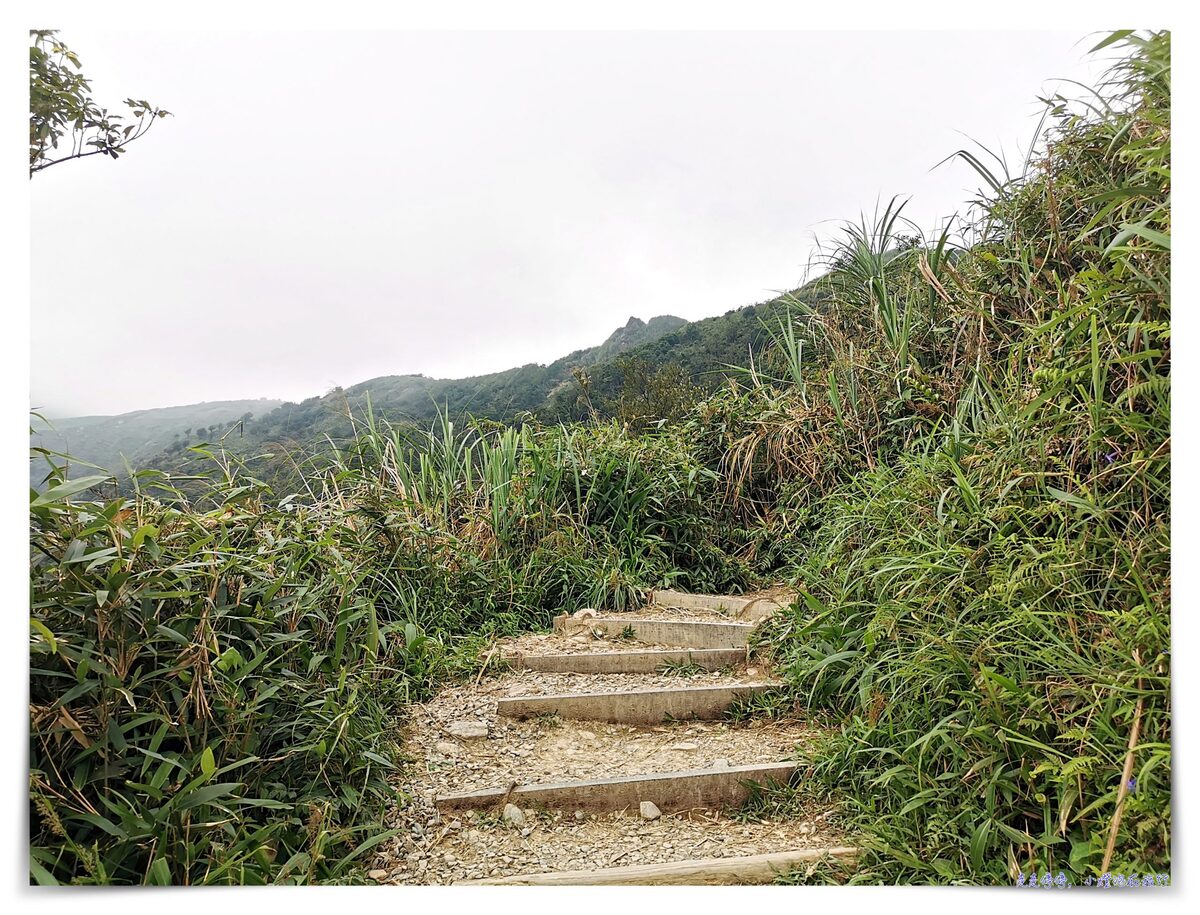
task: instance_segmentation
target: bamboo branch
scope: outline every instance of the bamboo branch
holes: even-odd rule
[[[1134,719],[1130,734],[1121,782],[1119,787],[1117,801],[1111,825],[1105,854],[1101,868],[1101,873],[1107,873],[1112,859],[1129,784],[1132,777],[1135,753],[1139,737],[1141,722],[1144,706],[1144,695],[1139,695],[1136,705]],[[1140,665],[1140,655],[1135,651],[1133,660]],[[1143,688],[1143,680],[1139,676],[1138,683],[1139,694]]]

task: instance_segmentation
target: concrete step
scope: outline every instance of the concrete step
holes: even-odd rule
[[[787,606],[780,601],[770,598],[747,598],[719,595],[693,594],[663,589],[650,592],[650,604],[666,608],[706,610],[726,614],[733,618],[745,621],[757,621],[767,618]]]
[[[510,802],[522,807],[572,810],[615,811],[638,807],[642,801],[652,801],[665,813],[704,808],[722,808],[742,805],[750,794],[750,784],[787,783],[797,770],[794,762],[748,764],[721,769],[698,769],[579,781],[520,785],[512,788],[497,788],[440,796],[435,804],[442,810],[497,809]]]
[[[824,859],[853,865],[860,851],[852,846],[802,849],[750,856],[697,859],[660,864],[623,866],[589,871],[565,871],[520,875],[476,881],[464,881],[463,884],[486,885],[741,885],[770,883],[781,873],[807,867]]]
[[[664,619],[615,618],[610,616],[579,619],[564,614],[554,619],[554,630],[569,635],[600,630],[607,639],[617,637],[628,631],[633,639],[651,643],[701,649],[745,647],[755,626],[745,623],[721,623]]]
[[[659,724],[665,720],[712,719],[720,718],[735,700],[779,689],[780,682],[759,682],[712,687],[662,688],[620,692],[586,693],[505,698],[497,700],[497,714],[508,717],[529,718],[541,715],[558,715],[563,718],[596,720],[632,724]]]
[[[595,674],[616,673],[653,673],[668,665],[691,665],[707,670],[717,670],[743,663],[748,659],[745,648],[716,648],[712,649],[664,649],[543,655],[515,654],[505,657],[514,667],[545,672],[565,672]]]

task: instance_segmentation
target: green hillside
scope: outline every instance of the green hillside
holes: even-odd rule
[[[279,406],[279,400],[256,399],[252,400],[220,401],[135,411],[119,415],[45,419],[34,417],[30,443],[35,447],[72,455],[73,462],[94,465],[112,473],[121,474],[126,461],[133,466],[141,466],[168,449],[179,449],[188,443],[215,436],[235,423],[269,412]],[[30,486],[40,487],[50,467],[39,454],[30,459]]]
[[[622,354],[667,335],[688,324],[682,318],[663,315],[645,322],[633,316],[598,346],[573,352],[547,365],[529,364],[496,373],[461,379],[434,379],[419,375],[382,376],[299,403],[286,403],[248,425],[246,432],[249,439],[263,442],[285,439],[314,444],[325,434],[340,439],[352,432],[346,414],[365,415],[368,398],[376,415],[399,421],[407,420],[427,424],[443,409],[456,416],[466,414],[504,421],[526,412],[542,412],[553,392],[572,381],[572,369],[611,362]]]
[[[32,446],[69,454],[75,463],[91,464],[122,477],[126,461],[134,468],[180,469],[191,461],[188,446],[218,439],[236,425],[235,433],[225,444],[240,451],[283,441],[319,448],[326,436],[342,441],[353,433],[347,416],[364,417],[369,405],[382,418],[428,425],[443,410],[455,416],[471,415],[506,422],[524,413],[548,415],[570,414],[579,408],[567,405],[579,391],[572,372],[597,367],[604,379],[617,379],[622,355],[654,344],[689,324],[681,318],[664,314],[645,321],[633,316],[598,346],[578,350],[547,365],[530,364],[501,372],[462,379],[435,379],[420,375],[382,376],[295,403],[267,399],[213,402],[139,411],[112,416],[91,416],[33,421]],[[31,460],[30,478],[32,486],[39,487],[49,469],[44,459]]]
[[[828,294],[828,283],[818,279],[800,290],[692,323],[673,316],[658,316],[645,323],[634,316],[599,346],[578,350],[547,365],[529,364],[501,372],[461,379],[435,379],[420,375],[382,376],[295,403],[285,403],[245,424],[228,446],[244,454],[283,443],[293,457],[350,440],[369,412],[379,419],[426,429],[442,415],[460,421],[469,417],[509,424],[525,418],[551,423],[615,417],[637,428],[656,419],[678,419],[696,400],[732,378],[746,377],[745,367],[758,360],[779,361],[771,351],[773,333],[788,315],[818,306]],[[195,466],[190,454],[179,449],[147,457],[146,466],[178,471]]]

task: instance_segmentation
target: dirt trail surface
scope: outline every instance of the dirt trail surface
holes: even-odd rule
[[[661,814],[653,804],[593,813],[578,809],[537,809],[498,802],[485,810],[438,810],[438,797],[486,789],[512,790],[515,786],[721,769],[792,760],[822,735],[797,714],[783,719],[682,720],[635,726],[597,720],[564,720],[550,715],[523,721],[496,715],[497,701],[513,697],[735,685],[772,679],[770,670],[753,661],[716,672],[577,674],[510,669],[475,683],[446,688],[431,700],[409,710],[403,736],[407,761],[396,782],[407,801],[391,812],[387,825],[402,832],[378,848],[369,875],[380,883],[441,884],[487,878],[749,855],[845,844],[827,805],[799,801],[791,817],[762,820],[734,810],[699,808]],[[503,653],[562,653],[572,650],[641,651],[654,646],[628,639],[570,639],[561,634],[522,636],[499,645]],[[689,618],[707,623],[720,615],[687,610]],[[661,607],[638,612],[653,616]]]

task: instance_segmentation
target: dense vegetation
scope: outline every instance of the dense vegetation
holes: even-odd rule
[[[848,229],[825,277],[753,315],[767,348],[713,392],[699,391],[689,365],[627,361],[614,383],[613,420],[591,405],[571,424],[438,421],[428,433],[357,411],[353,438],[302,465],[298,491],[276,492],[256,477],[260,461],[209,447],[204,497],[188,500],[156,471],[139,472],[132,496],[82,502],[76,495],[102,481],[56,477],[32,502],[31,774],[33,874],[38,881],[240,883],[352,879],[362,851],[381,839],[381,810],[396,799],[386,777],[404,751],[391,741],[390,716],[444,679],[476,672],[489,637],[545,624],[558,609],[629,606],[650,586],[729,591],[779,579],[795,582],[804,597],[766,629],[761,642],[808,705],[841,725],[811,761],[811,785],[826,786],[866,854],[853,876],[820,870],[808,878],[885,882],[1010,883],[1019,871],[1170,870],[1170,330],[1170,36],[1117,33],[1107,43],[1126,55],[1084,106],[1053,98],[1041,150],[1021,176],[995,175],[970,155],[990,189],[968,218],[927,240],[892,207]]]

